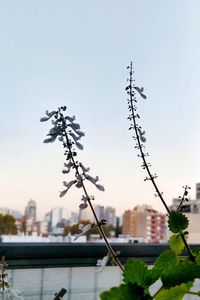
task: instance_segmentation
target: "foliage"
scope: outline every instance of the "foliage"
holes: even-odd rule
[[[4,290],[9,288],[9,284],[8,275],[6,271],[7,271],[7,263],[5,262],[5,258],[3,255],[0,265],[0,291],[4,291]]]
[[[147,98],[144,92],[144,88],[136,86],[133,77],[132,61],[127,68],[129,72],[128,84],[126,88],[129,114],[130,125],[129,130],[133,130],[134,134],[133,138],[136,143],[135,147],[139,152],[138,156],[142,159],[142,169],[146,170],[147,174],[144,180],[152,183],[155,190],[155,196],[159,198],[166,210],[168,217],[168,224],[169,230],[173,233],[169,243],[170,249],[162,253],[156,260],[151,270],[143,261],[130,259],[124,267],[117,256],[120,254],[114,252],[106,237],[105,230],[106,220],[98,220],[93,207],[92,202],[95,196],[89,196],[86,186],[88,181],[96,186],[100,191],[104,191],[104,187],[98,183],[99,179],[98,176],[92,177],[89,173],[89,169],[77,160],[77,152],[75,148],[82,150],[83,148],[79,141],[84,134],[80,129],[80,125],[74,122],[76,117],[63,116],[67,107],[61,107],[57,110],[52,112],[46,111],[46,116],[41,119],[42,123],[51,119],[53,125],[43,143],[51,143],[58,139],[62,142],[65,150],[66,161],[64,164],[63,174],[67,174],[74,171],[75,175],[73,180],[63,182],[64,190],[60,193],[60,197],[65,196],[72,187],[82,189],[83,193],[79,207],[81,211],[89,206],[94,215],[95,221],[94,225],[88,222],[65,228],[65,234],[77,232],[76,240],[82,234],[88,234],[92,231],[98,230],[105,242],[108,252],[98,263],[101,271],[105,265],[109,258],[120,267],[123,273],[123,282],[120,286],[111,288],[109,291],[102,292],[100,296],[102,300],[139,300],[143,299],[168,300],[178,300],[183,298],[186,294],[190,294],[200,296],[200,291],[195,292],[191,290],[195,279],[200,277],[200,250],[196,248],[193,252],[187,242],[186,238],[188,234],[187,230],[189,222],[186,216],[180,212],[182,204],[188,200],[188,185],[184,186],[184,191],[176,211],[171,211],[166,203],[162,193],[159,189],[156,182],[157,174],[151,171],[151,165],[148,160],[149,153],[145,151],[146,136],[145,132],[138,122],[139,116],[136,105],[138,101],[136,95],[139,94],[143,100]],[[151,287],[156,283],[161,285],[153,295]],[[182,256],[183,249],[187,255]]]
[[[196,292],[191,290],[195,279],[200,278],[200,249],[196,249],[192,251],[188,244],[186,239],[189,222],[186,216],[182,213],[180,211],[182,203],[188,200],[187,196],[189,187],[187,185],[183,187],[184,191],[183,195],[180,199],[180,203],[176,211],[170,211],[163,197],[163,193],[159,190],[155,181],[158,175],[152,173],[150,169],[151,165],[147,160],[149,154],[144,152],[146,139],[144,131],[137,121],[140,117],[136,110],[137,110],[136,104],[137,102],[135,91],[137,91],[144,100],[146,97],[143,93],[145,89],[136,87],[133,78],[132,62],[128,67],[130,76],[128,80],[129,84],[126,88],[127,93],[129,97],[128,102],[129,114],[128,118],[131,123],[129,130],[134,130],[135,136],[132,136],[136,142],[135,148],[139,150],[140,154],[138,155],[142,160],[142,168],[146,170],[148,175],[145,179],[151,181],[154,187],[156,192],[155,196],[160,198],[167,211],[168,217],[168,227],[172,234],[169,241],[170,249],[162,253],[155,261],[151,270],[141,261],[131,259],[125,266],[123,274],[123,283],[118,287],[112,288],[108,291],[103,292],[100,296],[102,300],[113,299],[117,300],[136,299],[175,300],[181,300],[187,294],[191,294],[200,297],[200,291]],[[153,294],[151,294],[151,287],[156,281],[160,288]],[[185,256],[180,256],[185,248],[187,255]]]
[[[17,227],[15,223],[16,222],[15,218],[11,215],[5,214],[7,215],[1,215],[0,213],[0,234],[17,234]]]

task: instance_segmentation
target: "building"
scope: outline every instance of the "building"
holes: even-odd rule
[[[57,224],[61,222],[63,220],[67,220],[68,218],[68,213],[66,208],[62,207],[56,207],[52,209],[51,212],[50,216],[51,228],[52,229],[57,226]]]
[[[126,210],[123,215],[122,218],[122,234],[125,235],[131,235],[131,210]]]
[[[69,224],[70,226],[78,223],[79,214],[76,212],[71,212],[70,221],[69,219]]]
[[[94,222],[94,217],[92,212],[89,206],[87,208],[82,210],[80,208],[79,212],[79,216],[78,218],[79,222],[84,221]]]
[[[188,243],[192,244],[199,243],[200,243],[200,229],[199,225],[200,217],[200,183],[196,183],[196,199],[194,200],[189,199],[188,201],[184,201],[180,207],[179,210],[181,212],[187,217],[189,221],[189,225],[187,229],[189,233],[187,239]],[[180,198],[174,198],[171,207],[170,205],[170,210],[172,210],[176,211],[180,204]],[[170,236],[170,232],[168,232],[169,237]]]
[[[19,219],[22,218],[22,213],[16,210],[11,209],[3,207],[0,207],[0,214],[5,215],[12,215],[15,219]]]
[[[107,224],[112,224],[110,225],[116,226],[116,219],[115,208],[111,207],[106,207],[99,205],[93,205],[94,209],[94,210],[99,221],[104,220],[108,221],[107,222]],[[84,221],[96,222],[93,214],[89,206],[86,209],[82,210],[80,208],[79,215],[79,222]]]
[[[31,199],[28,203],[25,208],[25,215],[26,219],[31,219],[33,223],[36,222],[36,203],[35,201]]]
[[[158,243],[166,241],[166,218],[165,214],[159,213],[150,206],[146,205],[139,206],[139,205],[131,210],[128,210],[123,214],[122,233],[127,235],[128,234],[133,237],[143,238],[145,242],[150,243]]]
[[[105,219],[107,220],[107,224],[110,224],[114,226],[115,228],[116,224],[116,212],[115,208],[111,207],[109,207],[109,206],[105,208]]]
[[[196,199],[200,199],[200,183],[196,183]]]

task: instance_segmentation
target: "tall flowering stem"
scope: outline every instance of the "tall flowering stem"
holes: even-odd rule
[[[60,197],[64,196],[72,186],[82,189],[83,193],[81,201],[83,202],[78,206],[82,210],[89,206],[94,216],[96,223],[92,225],[88,224],[84,226],[83,225],[79,226],[81,232],[76,238],[83,234],[87,231],[91,229],[92,226],[97,226],[101,235],[104,240],[110,256],[114,259],[115,262],[123,272],[124,268],[120,261],[118,257],[118,253],[115,253],[111,245],[108,241],[102,226],[105,224],[105,220],[99,220],[94,209],[92,202],[95,198],[93,196],[89,196],[89,194],[86,188],[85,181],[86,180],[90,181],[94,186],[101,191],[104,191],[104,187],[98,183],[99,179],[98,176],[92,177],[89,173],[90,169],[85,167],[83,164],[76,160],[77,153],[75,147],[82,151],[83,147],[79,140],[85,135],[80,129],[80,125],[77,123],[75,123],[75,116],[72,117],[68,116],[64,116],[64,111],[66,111],[66,106],[62,106],[56,111],[50,112],[46,111],[46,116],[40,119],[41,122],[47,121],[51,118],[53,126],[48,134],[47,133],[48,138],[44,140],[44,143],[49,143],[53,142],[57,139],[62,142],[63,146],[65,150],[66,162],[64,165],[63,173],[67,174],[74,170],[75,175],[75,179],[68,182],[64,181],[63,184],[66,188],[60,193]]]
[[[156,192],[155,197],[159,197],[165,208],[169,216],[169,224],[171,221],[170,216],[171,212],[166,203],[163,197],[163,193],[159,189],[155,181],[157,174],[153,174],[150,169],[151,165],[146,158],[150,155],[144,152],[146,139],[145,135],[145,131],[139,125],[137,121],[140,117],[137,112],[137,108],[136,103],[137,103],[136,92],[144,99],[148,98],[144,93],[144,88],[136,86],[133,79],[133,72],[134,74],[132,62],[130,64],[127,68],[129,71],[128,86],[126,86],[126,90],[128,97],[127,101],[128,101],[129,116],[128,117],[131,123],[129,130],[133,130],[135,134],[134,138],[136,142],[135,148],[139,150],[140,154],[138,155],[142,160],[142,168],[146,170],[148,175],[144,180],[145,181],[151,180]],[[191,261],[196,260],[186,240],[185,236],[186,232],[180,231],[179,233],[182,240],[187,251],[189,257]],[[185,185],[184,189],[184,193],[181,199],[181,202],[177,210],[179,210],[183,202],[183,201],[187,201],[186,195],[187,197],[189,187]]]
[[[136,105],[137,101],[136,96],[136,92],[138,92],[142,98],[146,99],[146,97],[143,93],[144,88],[141,88],[137,87],[134,83],[133,76],[133,72],[132,61],[128,67],[129,71],[129,76],[128,80],[129,84],[126,88],[126,91],[129,98],[127,99],[128,103],[128,107],[130,114],[128,118],[132,123],[131,124],[130,130],[133,129],[135,133],[136,146],[135,146],[140,152],[140,156],[142,160],[142,168],[147,170],[148,175],[149,176],[145,178],[145,181],[149,179],[152,183],[154,187],[156,192],[156,196],[158,196],[167,210],[167,211],[169,215],[170,211],[157,185],[155,181],[157,177],[157,175],[152,173],[150,169],[151,165],[147,162],[146,157],[150,155],[149,154],[144,152],[145,147],[144,144],[146,141],[145,133],[142,129],[138,124],[136,119],[141,117],[137,114],[137,109]]]

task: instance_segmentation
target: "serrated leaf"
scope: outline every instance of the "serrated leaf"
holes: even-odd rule
[[[196,262],[198,266],[199,265],[200,267],[200,253],[199,253],[196,258]]]
[[[192,281],[197,278],[200,278],[200,266],[188,260],[181,262],[175,266],[174,267],[173,264],[171,268],[167,270],[163,270],[162,274],[161,275],[161,279],[164,287],[167,288],[168,288],[185,283],[189,281]]]
[[[194,256],[198,256],[200,253],[200,247],[196,247],[192,249],[192,252]]]
[[[111,288],[109,291],[104,292],[100,294],[100,299],[105,300],[139,300],[143,299],[144,300],[149,300],[153,298],[149,295],[145,295],[142,287],[138,287],[137,285],[127,284],[128,285],[123,284],[118,287]]]
[[[187,294],[190,289],[191,288],[193,283],[191,282],[187,282],[175,287],[173,287],[169,289],[165,289],[161,290],[157,296],[156,295],[155,300],[182,300],[185,294]]]
[[[170,270],[172,266],[175,267],[177,263],[178,265],[179,260],[175,252],[176,251],[168,250],[164,252],[156,259],[156,260],[153,267],[150,271],[151,271],[151,275],[153,279],[154,282],[159,278],[164,270]]]
[[[151,271],[149,270],[148,269],[144,262],[139,260],[130,259],[126,265],[125,268],[123,275],[125,284],[126,283],[129,283],[136,284],[145,288],[147,286],[152,283]]]
[[[171,236],[170,239],[170,248],[176,252],[176,254],[181,254],[182,250],[183,252],[184,247],[185,247],[181,237],[180,234],[176,234],[175,236],[175,234]]]
[[[188,219],[183,213],[179,212],[172,211],[169,216],[168,223],[169,228],[171,232],[175,233],[179,233],[186,229],[187,228],[189,223]]]

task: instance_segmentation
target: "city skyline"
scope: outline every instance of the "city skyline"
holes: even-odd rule
[[[200,148],[200,122],[199,118],[200,104],[199,74],[200,70],[200,59],[199,18],[200,2],[193,0],[190,4],[187,0],[169,1],[162,3],[156,0],[121,1],[80,1],[72,3],[61,1],[59,5],[53,1],[15,1],[0,3],[1,44],[0,57],[1,141],[0,207],[8,206],[23,210],[29,198],[37,200],[38,209],[42,215],[52,207],[61,206],[78,209],[82,195],[79,190],[72,190],[65,198],[59,199],[59,192],[63,190],[62,182],[68,178],[61,173],[64,161],[62,145],[58,143],[48,145],[42,144],[50,127],[39,122],[46,109],[53,110],[62,105],[67,105],[69,115],[76,115],[77,121],[86,135],[82,140],[84,150],[78,154],[80,161],[91,168],[91,174],[100,176],[100,183],[105,186],[105,192],[100,192],[89,186],[90,194],[95,196],[95,203],[105,206],[116,207],[116,214],[121,216],[125,209],[133,207],[137,204],[149,203],[159,211],[165,211],[159,199],[154,197],[154,190],[149,182],[144,182],[145,172],[141,169],[141,165],[129,127],[125,88],[128,75],[126,68],[130,61],[133,61],[136,82],[138,86],[144,86],[147,100],[138,101],[138,109],[141,119],[141,124],[147,136],[146,148],[149,153],[153,171],[158,175],[157,182],[169,206],[173,198],[182,194],[182,186],[188,184],[192,189],[190,193],[193,199],[195,194],[194,183],[200,182],[200,173],[198,155]]]

